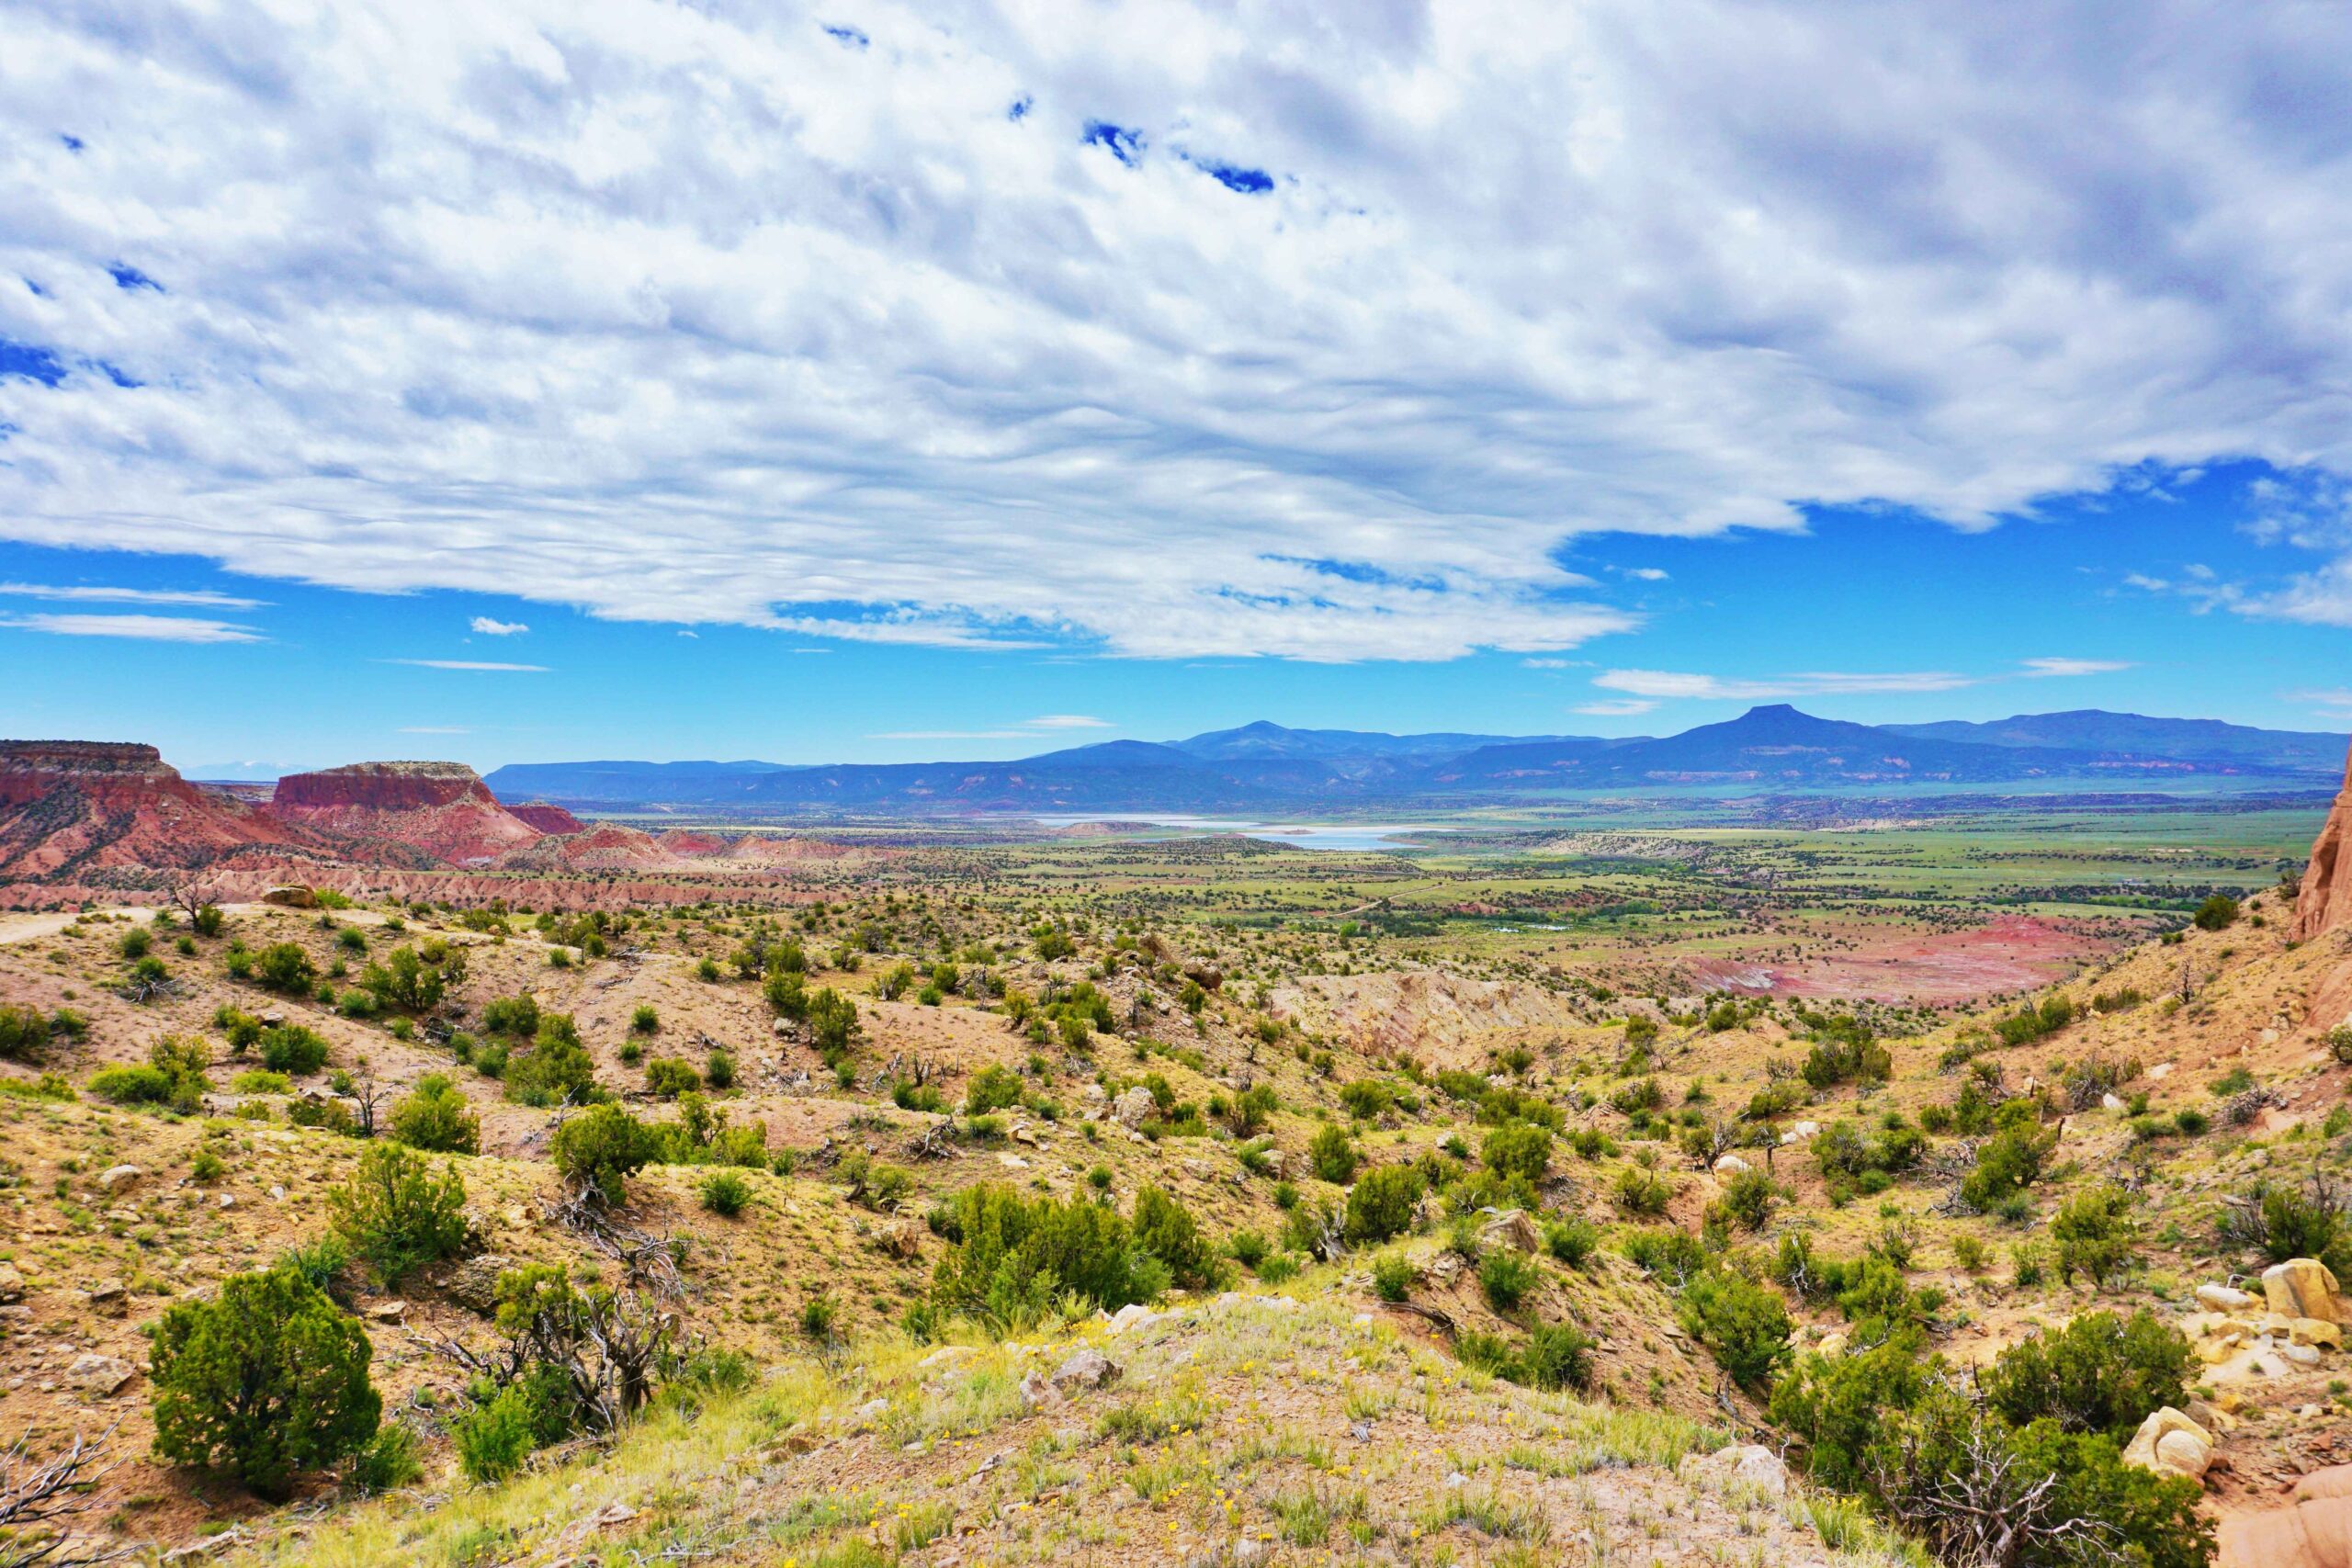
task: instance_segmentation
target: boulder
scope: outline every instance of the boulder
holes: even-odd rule
[[[97,1178],[100,1188],[109,1194],[119,1193],[136,1185],[144,1175],[142,1168],[133,1164],[121,1164],[107,1168]]]
[[[2339,1286],[2333,1273],[2316,1258],[2299,1258],[2270,1267],[2261,1278],[2269,1310],[2285,1317],[2314,1319],[2330,1323],[2341,1323],[2346,1317],[2344,1306],[2338,1300]]]
[[[1148,1090],[1139,1086],[1128,1089],[1117,1096],[1112,1106],[1113,1116],[1122,1124],[1131,1128],[1136,1127],[1154,1114],[1156,1107],[1153,1098]]]
[[[888,1221],[876,1228],[872,1236],[875,1247],[887,1255],[900,1259],[913,1259],[921,1257],[921,1236],[924,1227],[913,1220],[901,1217]]]
[[[2147,1416],[2123,1452],[2126,1463],[2200,1482],[2212,1459],[2212,1437],[2183,1412],[2165,1405]]]
[[[1024,1410],[1035,1410],[1056,1402],[1057,1396],[1052,1386],[1041,1373],[1033,1368],[1024,1373],[1019,1384],[1019,1394]]]
[[[21,1301],[26,1293],[26,1282],[20,1271],[13,1263],[0,1262],[0,1304],[13,1304]]]
[[[2240,1313],[2257,1305],[2257,1298],[2246,1292],[2223,1285],[2209,1283],[2199,1287],[2194,1294],[2198,1302],[2211,1311],[2224,1314]]]
[[[2344,1568],[2352,1562],[2352,1495],[2331,1495],[2301,1500],[2291,1506],[2240,1514],[2222,1519],[2218,1532],[2218,1568]]]
[[[1686,1457],[1678,1468],[1678,1474],[1690,1483],[1723,1489],[1736,1487],[1750,1488],[1774,1497],[1785,1495],[1789,1483],[1785,1464],[1772,1450],[1760,1445],[1732,1445],[1707,1454],[1695,1454]]]
[[[2292,1343],[2322,1348],[2339,1348],[2342,1344],[2342,1331],[2336,1324],[2315,1319],[2299,1318],[2290,1321],[2287,1331]]]
[[[1735,1175],[1750,1171],[1752,1168],[1749,1163],[1736,1155],[1727,1153],[1719,1157],[1714,1163],[1713,1168],[1715,1174],[1722,1176]]]
[[[1480,1239],[1487,1247],[1507,1247],[1523,1253],[1540,1253],[1543,1249],[1543,1238],[1532,1222],[1523,1210],[1511,1209],[1494,1213],[1481,1227]]]
[[[1114,1336],[1120,1335],[1131,1328],[1146,1326],[1158,1320],[1159,1315],[1138,1303],[1128,1303],[1108,1318],[1105,1333]]]
[[[68,1384],[81,1393],[96,1397],[108,1397],[119,1392],[137,1375],[137,1369],[129,1360],[86,1352],[66,1367],[64,1377]]]
[[[1091,1348],[1083,1348],[1073,1353],[1049,1377],[1054,1387],[1066,1391],[1078,1388],[1097,1388],[1117,1381],[1122,1374],[1122,1368]]]
[[[311,909],[318,908],[318,899],[314,889],[305,886],[283,886],[268,889],[261,897],[261,901],[267,904],[294,908]]]
[[[516,1266],[515,1259],[504,1255],[487,1253],[469,1258],[457,1264],[448,1276],[446,1290],[451,1300],[469,1310],[486,1316],[495,1311],[495,1286],[500,1274]]]

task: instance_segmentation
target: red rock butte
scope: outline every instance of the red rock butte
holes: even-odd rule
[[[2313,845],[2300,888],[2291,933],[2293,940],[2307,941],[2352,922],[2352,756],[2347,756],[2346,779]]]
[[[356,763],[314,772],[285,775],[278,780],[272,798],[275,807],[300,810],[359,807],[380,811],[406,811],[450,805],[468,800],[492,806],[498,804],[477,773],[464,764],[433,761],[379,761]]]

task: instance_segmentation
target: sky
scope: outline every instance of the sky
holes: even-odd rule
[[[367,6],[28,0],[0,26],[0,733],[153,741],[192,772],[434,755],[477,763],[606,757],[874,760],[997,756],[1248,722],[1504,733],[1668,733],[1770,700],[1868,722],[2102,707],[2334,731],[2352,719],[2352,14],[2336,6],[2055,6],[2024,29],[1998,7],[1690,0],[1517,4],[671,5],[619,0]]]

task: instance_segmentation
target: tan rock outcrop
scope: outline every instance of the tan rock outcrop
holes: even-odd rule
[[[2212,1461],[2212,1437],[2187,1415],[2167,1405],[2147,1416],[2123,1452],[2125,1462],[2199,1482]]]
[[[2345,1304],[2339,1297],[2340,1285],[2331,1271],[2316,1259],[2302,1257],[2276,1265],[2263,1272],[2262,1281],[2269,1310],[2289,1319],[2312,1319],[2332,1324],[2345,1321]]]
[[[2346,780],[2314,842],[2299,891],[2290,935],[2295,941],[2307,941],[2352,921],[2352,757],[2347,757]]]
[[[2352,1568],[2352,1466],[2334,1466],[2303,1476],[2293,1490],[2294,1506],[2222,1518],[2218,1534],[2218,1568]]]

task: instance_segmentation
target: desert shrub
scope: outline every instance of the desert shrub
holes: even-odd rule
[[[1665,1178],[1654,1171],[1629,1164],[1622,1169],[1611,1185],[1611,1196],[1617,1206],[1629,1214],[1643,1217],[1657,1217],[1664,1214],[1673,1196],[1674,1189]]]
[[[749,1202],[752,1194],[750,1183],[733,1169],[722,1169],[705,1178],[697,1190],[702,1208],[724,1217],[735,1217]]]
[[[591,1104],[609,1097],[594,1079],[594,1066],[570,1015],[550,1013],[540,1017],[531,1050],[508,1061],[504,1073],[506,1097],[518,1103],[542,1108],[566,1104]]]
[[[394,949],[382,962],[367,964],[360,976],[360,986],[386,1006],[414,1016],[438,1008],[453,987],[462,983],[467,971],[464,952],[436,942],[424,953],[407,944]]]
[[[1178,1201],[1155,1185],[1145,1185],[1136,1191],[1130,1228],[1136,1246],[1164,1267],[1172,1283],[1192,1290],[1216,1290],[1228,1282],[1230,1276],[1225,1262],[1204,1238],[1193,1214]]]
[[[1698,1237],[1675,1228],[1637,1229],[1627,1234],[1620,1245],[1622,1254],[1637,1267],[1678,1288],[1704,1269],[1707,1256]]]
[[[1356,1148],[1344,1129],[1336,1124],[1329,1124],[1318,1130],[1310,1143],[1308,1154],[1310,1167],[1319,1179],[1336,1185],[1344,1185],[1351,1179],[1357,1168],[1359,1157]]]
[[[1409,1259],[1398,1254],[1391,1253],[1375,1259],[1372,1278],[1375,1292],[1384,1302],[1401,1303],[1407,1300],[1418,1278],[1418,1271]]]
[[[256,1043],[262,1066],[268,1070],[300,1077],[315,1073],[322,1067],[328,1056],[328,1042],[309,1028],[297,1024],[288,1024],[265,1030]]]
[[[361,1495],[374,1495],[413,1483],[423,1478],[424,1469],[415,1437],[409,1429],[395,1423],[380,1426],[373,1438],[352,1454],[345,1472],[349,1485]]]
[[[1246,1139],[1256,1136],[1279,1107],[1279,1098],[1271,1085],[1259,1083],[1236,1095],[1229,1103],[1226,1114],[1227,1125],[1235,1137]]]
[[[645,1066],[646,1085],[649,1092],[659,1098],[674,1099],[684,1093],[698,1090],[702,1085],[701,1075],[688,1063],[681,1059],[657,1057],[647,1062]]]
[[[540,1015],[536,998],[526,993],[506,998],[494,998],[483,1006],[482,1025],[485,1032],[520,1038],[536,1035],[539,1026]]]
[[[1914,1329],[1874,1348],[1835,1358],[1808,1355],[1774,1386],[1769,1407],[1773,1422],[1797,1438],[1805,1449],[1807,1472],[1821,1485],[1841,1491],[1862,1491],[1881,1419],[1887,1411],[1910,1407],[1921,1398],[1930,1381],[1923,1336]]]
[[[2300,1257],[2317,1258],[2340,1277],[2352,1278],[2352,1197],[2329,1172],[2315,1169],[2302,1185],[2267,1179],[2257,1180],[2245,1194],[2224,1198],[2218,1228],[2220,1239],[2226,1245],[2254,1248],[2273,1264]]]
[[[1533,1329],[1521,1358],[1527,1383],[1541,1389],[1588,1389],[1591,1382],[1594,1340],[1572,1325],[1540,1325]]]
[[[1124,1218],[1107,1202],[1040,1197],[1033,1201],[1003,1184],[982,1184],[958,1193],[933,1213],[932,1226],[953,1244],[933,1272],[933,1297],[942,1310],[958,1312],[1003,1327],[1022,1326],[1041,1319],[1057,1298],[1068,1291],[1095,1307],[1111,1309],[1153,1297],[1168,1283],[1168,1269],[1136,1245]]]
[[[388,1125],[390,1137],[411,1147],[432,1152],[474,1154],[479,1152],[479,1118],[471,1111],[465,1098],[446,1075],[431,1074],[420,1078],[413,1091],[394,1107]]]
[[[1683,1292],[1678,1316],[1684,1329],[1705,1345],[1721,1367],[1740,1386],[1753,1393],[1762,1391],[1789,1356],[1790,1318],[1777,1294],[1734,1273],[1711,1269],[1691,1279]]]
[[[974,1076],[967,1086],[966,1099],[967,1111],[972,1114],[982,1114],[1006,1109],[1020,1102],[1023,1088],[1020,1075],[1012,1068],[1000,1064],[990,1066]]]
[[[1367,1171],[1349,1192],[1342,1228],[1348,1240],[1358,1243],[1382,1242],[1409,1230],[1423,1188],[1422,1177],[1413,1167],[1391,1165]]]
[[[1553,1257],[1573,1268],[1580,1269],[1598,1248],[1600,1238],[1599,1228],[1578,1215],[1546,1224],[1544,1232],[1546,1247]]]
[[[463,1474],[479,1484],[492,1485],[511,1476],[540,1442],[540,1435],[548,1424],[548,1403],[540,1382],[526,1379],[508,1384],[482,1404],[460,1416],[452,1426],[452,1436]]]
[[[1354,1080],[1343,1086],[1339,1092],[1341,1101],[1351,1116],[1360,1121],[1370,1121],[1394,1105],[1395,1098],[1391,1086],[1378,1079],[1366,1078]]]
[[[626,1201],[625,1180],[656,1158],[662,1147],[654,1132],[617,1104],[599,1103],[559,1126],[551,1143],[551,1156],[559,1171],[575,1189],[593,1191],[607,1203],[616,1205]]]
[[[1227,1240],[1227,1249],[1236,1261],[1253,1270],[1270,1255],[1272,1247],[1262,1234],[1250,1228],[1235,1232]]]
[[[840,1070],[864,1036],[855,1004],[827,987],[808,996],[804,1021],[812,1045],[829,1066]]]
[[[732,1054],[723,1049],[714,1049],[707,1058],[704,1071],[706,1083],[714,1090],[724,1090],[731,1089],[735,1083],[736,1066]]]
[[[368,1374],[372,1348],[361,1325],[293,1269],[278,1269],[224,1279],[212,1301],[184,1299],[168,1308],[154,1331],[151,1354],[155,1456],[172,1463],[226,1467],[254,1494],[272,1501],[287,1498],[300,1472],[326,1465],[362,1448],[379,1429],[381,1404]]]
[[[1542,1271],[1527,1256],[1510,1247],[1500,1247],[1488,1253],[1479,1263],[1478,1273],[1481,1287],[1489,1303],[1501,1313],[1515,1310],[1526,1295],[1541,1284]]]
[[[22,1063],[35,1061],[51,1038],[51,1030],[50,1018],[35,1008],[11,1003],[0,1006],[0,1058]]]
[[[2199,906],[2191,919],[2198,929],[2209,931],[2219,931],[2234,923],[2240,916],[2240,907],[2236,899],[2224,894],[2215,893],[2206,897]]]
[[[2086,1275],[2096,1289],[2120,1279],[2137,1253],[2138,1226],[2132,1213],[2134,1201],[2114,1185],[2102,1185],[2076,1193],[2061,1205],[2049,1228],[2057,1247],[2057,1267],[2061,1280],[2070,1280],[2077,1270]]]
[[[1709,1220],[1751,1231],[1760,1230],[1768,1222],[1780,1192],[1777,1187],[1764,1173],[1751,1169],[1735,1173],[1724,1185],[1722,1194],[1710,1208]]]
[[[1661,1108],[1665,1101],[1664,1091],[1655,1077],[1645,1077],[1623,1085],[1611,1094],[1610,1101],[1611,1107],[1622,1113],[1634,1117]]]
[[[1499,1176],[1521,1179],[1530,1183],[1540,1181],[1549,1168],[1552,1133],[1544,1127],[1520,1122],[1500,1127],[1487,1135],[1480,1149],[1484,1165]]]
[[[420,1266],[459,1255],[466,1244],[465,1188],[454,1168],[444,1168],[436,1179],[431,1166],[418,1155],[398,1144],[376,1144],[365,1150],[350,1179],[327,1195],[333,1233],[388,1284],[396,1286]]]
[[[273,944],[252,957],[251,972],[254,980],[267,989],[286,995],[302,995],[311,992],[317,977],[315,966],[305,950],[296,943],[288,942]]]
[[[1851,1028],[1837,1031],[1816,1040],[1798,1072],[1805,1083],[1815,1089],[1825,1089],[1850,1082],[1883,1082],[1892,1075],[1892,1053],[1875,1043],[1867,1028],[1856,1022]]]
[[[2197,1363],[2189,1341],[2143,1308],[2125,1320],[2105,1311],[2079,1315],[2059,1330],[2035,1333],[2005,1350],[1977,1378],[1986,1404],[2015,1427],[2048,1417],[2068,1432],[2103,1432],[2120,1442],[2128,1439],[2147,1414],[2161,1406],[2187,1404],[2188,1375]]]
[[[661,1026],[660,1015],[657,1008],[650,1004],[639,1004],[633,1010],[629,1025],[630,1032],[635,1034],[649,1036],[659,1032]]]
[[[93,1075],[85,1088],[94,1097],[118,1105],[164,1104],[171,1102],[175,1085],[170,1076],[152,1066],[141,1065],[104,1069]]]
[[[1995,1212],[2003,1200],[2019,1193],[2040,1178],[2048,1156],[2055,1148],[2059,1138],[2055,1129],[2045,1131],[2040,1126],[2039,1109],[2031,1100],[2020,1099],[2005,1102],[1996,1114],[1996,1132],[1979,1147],[1975,1168],[1962,1179],[1961,1196],[1967,1204],[1980,1212]]]

